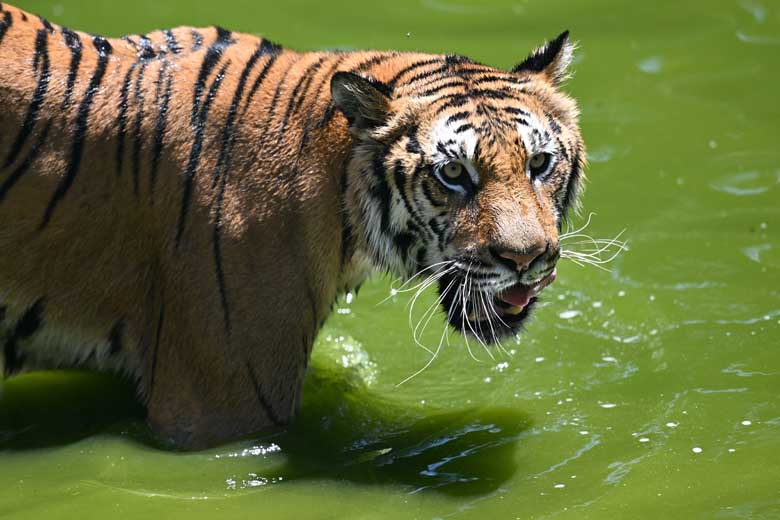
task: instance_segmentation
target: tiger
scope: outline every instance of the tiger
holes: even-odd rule
[[[39,369],[82,368],[119,373],[134,382],[151,431],[160,439],[186,449],[200,449],[286,427],[301,404],[302,386],[315,338],[338,299],[378,271],[408,279],[432,273],[446,326],[491,346],[520,332],[541,291],[555,279],[561,229],[584,181],[585,153],[576,101],[560,88],[568,76],[575,46],[567,31],[537,48],[510,70],[497,69],[457,54],[384,51],[296,52],[260,37],[219,28],[180,27],[113,39],[74,31],[5,4],[0,4],[0,307],[3,378]]]

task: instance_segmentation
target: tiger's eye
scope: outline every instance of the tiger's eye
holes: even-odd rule
[[[450,162],[445,164],[442,170],[445,176],[450,179],[455,180],[459,179],[463,173],[464,169],[463,165],[457,162]]]
[[[529,159],[528,164],[529,173],[533,179],[545,173],[549,167],[552,158],[550,154],[542,152],[534,155]]]

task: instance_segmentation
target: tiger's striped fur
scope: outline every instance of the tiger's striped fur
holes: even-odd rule
[[[389,52],[293,52],[264,39],[219,28],[199,29],[184,27],[114,40],[72,31],[0,3],[0,284],[0,323],[5,330],[1,358],[5,375],[36,368],[79,366],[122,372],[137,380],[152,429],[184,446],[202,447],[288,422],[294,415],[313,341],[336,298],[378,268],[406,276],[447,263],[450,267],[438,278],[442,302],[452,326],[490,342],[517,330],[532,304],[527,301],[486,332],[464,287],[470,277],[483,302],[500,294],[535,295],[550,278],[558,254],[557,229],[576,197],[585,156],[574,101],[557,89],[570,61],[571,46],[565,34],[539,49],[512,71],[493,69],[460,56]],[[528,158],[554,154],[555,163],[543,179],[526,176]],[[442,176],[443,166],[462,173],[462,186]],[[535,251],[532,261],[519,263],[529,251]]]

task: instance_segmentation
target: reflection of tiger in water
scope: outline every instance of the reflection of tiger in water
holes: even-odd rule
[[[6,331],[2,353],[5,376],[35,368],[81,366],[122,372],[137,380],[153,429],[183,446],[202,447],[290,421],[295,412],[312,344],[338,294],[361,283],[373,267],[408,276],[426,268],[437,273],[442,304],[453,327],[489,342],[518,330],[539,290],[552,281],[559,250],[558,229],[578,190],[584,157],[574,101],[557,90],[572,56],[566,32],[509,71],[486,67],[461,56],[384,52],[292,52],[263,39],[218,28],[182,28],[114,40],[73,32],[6,5],[0,5],[0,318]]]

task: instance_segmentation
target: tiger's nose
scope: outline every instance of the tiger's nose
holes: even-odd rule
[[[504,263],[515,270],[521,272],[525,270],[539,257],[547,251],[547,245],[540,244],[529,249],[523,251],[501,248],[494,248],[493,253]]]

